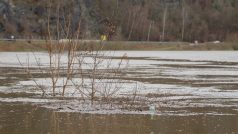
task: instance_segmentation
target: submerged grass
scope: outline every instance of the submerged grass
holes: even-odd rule
[[[194,50],[198,51],[213,50],[238,50],[238,43],[234,42],[224,42],[216,44],[214,43],[201,43],[198,45],[190,45],[189,43],[185,42],[148,42],[142,41],[144,42],[136,41],[105,41],[101,42],[95,41],[86,41],[88,42],[84,42],[80,43],[81,45],[79,49],[82,50],[94,50],[92,49],[98,50],[96,49],[102,46],[100,45],[104,45],[103,50],[110,50],[114,51],[119,50],[125,50],[134,51],[132,50],[149,51],[158,50],[165,51],[169,50],[173,51]],[[23,40],[15,41],[0,41],[0,51],[42,51],[46,50],[46,41],[44,40],[33,40],[31,41]]]

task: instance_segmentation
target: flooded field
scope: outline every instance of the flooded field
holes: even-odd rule
[[[49,79],[37,71],[37,65],[36,60],[41,61],[41,67],[47,67],[48,64],[47,53],[35,53],[33,57],[31,53],[0,53],[0,130],[0,134],[23,133],[47,133],[52,134],[65,133],[67,134],[72,133],[111,133],[142,133],[155,134],[159,133],[174,134],[174,133],[201,134],[208,133],[213,134],[234,134],[238,133],[238,52],[218,51],[179,51],[181,52],[174,51],[170,52],[162,51],[118,51],[107,54],[108,58],[112,58],[112,64],[116,64],[120,57],[126,53],[129,59],[129,65],[124,71],[120,78],[123,82],[122,86],[115,96],[120,105],[110,106],[111,108],[89,107],[78,99],[79,93],[73,89],[67,91],[65,98],[60,98],[48,96],[42,96],[42,92],[34,88],[34,83],[35,80],[45,86],[49,85]],[[133,95],[136,86],[137,90],[135,100],[139,105],[130,109],[124,106],[124,97]],[[24,70],[26,67],[19,64],[19,59],[23,62],[27,61],[35,71],[34,73],[34,81],[28,77]],[[99,85],[105,83],[105,81],[99,81]],[[102,66],[101,71],[106,69]],[[152,105],[156,110],[151,109]],[[85,83],[90,80],[85,79]],[[46,90],[46,94],[51,91]]]

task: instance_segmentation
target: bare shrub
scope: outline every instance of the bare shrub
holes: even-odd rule
[[[45,49],[46,47],[49,62],[44,68],[40,67],[43,66],[36,60],[39,58],[35,57],[38,68],[45,78],[50,84],[49,88],[52,96],[56,96],[65,97],[68,90],[72,90],[70,92],[74,94],[77,92],[80,94],[79,98],[86,100],[90,100],[92,106],[95,101],[102,101],[107,103],[111,103],[111,99],[120,89],[123,83],[123,82],[120,78],[123,70],[128,66],[128,60],[126,54],[121,57],[116,63],[113,63],[113,59],[107,56],[106,52],[102,51],[104,46],[102,41],[98,46],[89,46],[84,49],[84,41],[78,37],[80,37],[80,20],[76,27],[72,27],[72,12],[74,12],[69,9],[65,14],[61,1],[55,3],[57,8],[52,8],[52,3],[50,0],[48,4],[47,30],[48,34],[46,38],[46,42]],[[28,75],[32,78],[36,86],[39,88],[44,87],[35,80],[31,70],[30,70],[29,63],[26,70]],[[46,89],[41,89],[44,94]],[[50,83],[49,81],[47,78],[50,78]],[[20,59],[19,61],[20,65],[21,63]],[[55,25],[54,27],[51,25]]]

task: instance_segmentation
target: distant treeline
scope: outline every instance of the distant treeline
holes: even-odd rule
[[[72,19],[70,20],[72,33],[80,28],[80,38],[93,39],[98,39],[102,35],[106,35],[111,40],[122,40],[145,41],[180,41],[193,42],[196,40],[200,42],[215,41],[215,40],[224,41],[238,41],[238,0],[27,0],[21,1],[17,0],[7,1],[0,1],[0,35],[6,37],[10,35],[30,37],[33,36],[47,36],[47,20],[50,19],[51,29],[53,29],[58,19],[63,26],[65,23],[65,16],[70,15]],[[64,38],[63,30],[60,35],[53,31],[51,35]],[[50,17],[48,16],[50,7],[52,11]],[[51,6],[49,6],[49,2],[51,2]]]

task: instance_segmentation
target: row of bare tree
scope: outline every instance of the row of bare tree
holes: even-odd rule
[[[238,28],[238,2],[235,0],[156,0],[89,0],[85,1],[81,0],[72,0],[68,1],[64,0],[51,0],[51,8],[57,9],[60,4],[60,8],[58,12],[52,12],[50,18],[53,25],[49,28],[54,29],[59,20],[60,25],[65,25],[65,16],[71,14],[71,23],[70,27],[75,30],[70,31],[76,33],[80,22],[80,29],[79,38],[98,39],[103,34],[105,34],[112,40],[163,41],[192,41],[196,40],[203,41],[211,41],[215,40],[228,41],[235,41],[236,39]],[[2,33],[8,34],[32,36],[48,36],[47,23],[46,18],[48,17],[49,1],[43,1],[27,0],[27,2],[13,1],[13,5],[15,4],[7,15],[0,14],[0,29],[2,29]],[[57,36],[64,37],[64,31],[57,32],[52,32],[51,35],[53,37]],[[16,11],[14,12],[11,16],[10,11]]]

